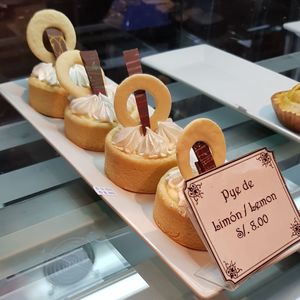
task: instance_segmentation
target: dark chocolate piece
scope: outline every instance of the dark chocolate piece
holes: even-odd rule
[[[200,174],[207,171],[215,168],[216,166],[208,145],[203,142],[199,142],[198,140],[192,147],[196,156],[198,160],[199,161],[195,162],[196,167],[199,173]]]
[[[135,97],[138,110],[141,123],[144,136],[146,133],[146,127],[150,127],[150,120],[149,116],[147,99],[146,94],[144,90],[139,90],[134,92]],[[141,67],[139,52],[137,48],[129,50],[123,52],[125,62],[129,76],[136,74],[141,74],[142,72],[142,65]]]
[[[47,30],[46,28],[46,33],[54,54],[57,59],[63,52],[67,51],[66,43],[65,42],[63,33],[59,30],[55,28],[48,28]]]
[[[138,109],[140,119],[142,126],[143,133],[145,136],[146,132],[146,127],[149,127],[150,129],[150,121],[148,109],[148,105],[146,96],[145,91],[141,90],[139,90],[134,92]]]
[[[107,95],[105,88],[105,85],[103,75],[100,64],[100,62],[98,54],[96,50],[91,50],[89,51],[80,51],[80,53],[85,69],[87,73],[90,84],[93,94],[99,95],[98,94],[100,93],[106,95]]]
[[[140,61],[139,51],[136,47],[135,49],[127,50],[123,52],[124,57],[126,66],[127,67],[128,75],[130,76],[134,74],[139,74],[143,73],[142,68]]]

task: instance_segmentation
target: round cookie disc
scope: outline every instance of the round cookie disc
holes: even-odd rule
[[[168,88],[164,85],[162,81],[151,75],[145,74],[134,74],[125,79],[118,87],[116,91],[114,103],[115,112],[118,120],[124,127],[136,126],[139,125],[139,121],[132,118],[129,114],[127,110],[127,102],[130,95],[134,92],[138,90],[144,90],[149,92],[153,97],[155,104],[156,109],[153,114],[150,118],[150,126],[153,131],[157,128],[157,122],[166,120],[170,114],[171,108],[171,96]]]
[[[59,56],[57,60],[55,65],[57,76],[61,86],[66,90],[73,96],[77,98],[89,95],[92,95],[91,88],[85,87],[81,87],[74,84],[70,77],[69,72],[70,68],[75,64],[79,64],[83,65],[79,50],[71,50],[63,53]]]
[[[190,163],[190,150],[194,144],[198,141],[202,141],[208,145],[212,153],[213,158],[217,167],[221,165],[225,162],[226,156],[226,148],[225,139],[222,131],[220,127],[214,122],[208,119],[203,118],[195,120],[186,126],[178,140],[176,149],[177,161],[179,169],[184,179],[187,180],[195,176],[192,170]]]
[[[31,50],[35,56],[44,62],[50,63],[54,63],[56,59],[53,53],[47,50],[43,42],[43,35],[45,30],[49,28],[55,28],[61,31],[64,35],[66,46],[68,50],[73,50],[76,45],[76,34],[73,26],[70,20],[62,13],[58,11],[50,9],[47,9],[36,12],[30,20],[27,27],[26,36],[28,44]]]

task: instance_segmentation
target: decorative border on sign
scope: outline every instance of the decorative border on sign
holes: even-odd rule
[[[231,259],[230,263],[224,261],[226,272],[227,275],[232,279],[234,278],[235,279],[239,277],[239,273],[243,270],[242,269],[237,267],[236,264],[236,262],[233,262]]]
[[[194,203],[195,201],[197,206],[198,205],[198,201],[202,198],[203,198],[204,193],[203,192],[201,189],[202,187],[202,183],[196,184],[192,183],[186,188],[188,188],[188,192],[189,196],[193,199]]]
[[[274,168],[271,156],[268,152],[262,152],[258,158],[256,159],[260,161],[261,161],[263,167],[269,167]]]
[[[289,247],[291,247],[297,243],[297,238],[296,234],[293,235],[294,239],[275,251],[263,260],[251,268],[247,270],[240,270],[237,278],[240,278],[236,281],[234,277],[231,278],[226,271],[226,269],[222,263],[214,247],[207,236],[207,233],[204,227],[203,232],[198,219],[201,221],[201,216],[195,215],[195,219],[199,225],[198,224],[199,228],[202,232],[201,236],[205,239],[205,244],[210,247],[210,251],[216,262],[219,267],[222,271],[221,273],[225,281],[231,282],[236,285],[243,281],[244,277],[241,278],[242,275],[250,270],[252,270],[248,273],[247,277],[261,269],[273,259],[277,256],[284,252]],[[185,185],[184,189],[188,188],[189,185],[194,184],[196,180],[200,178],[203,179],[216,173],[221,171],[226,168],[230,168],[243,159],[246,160],[251,158],[257,156],[257,160],[261,160],[262,156],[261,155],[263,152],[268,154],[267,160],[271,159],[271,165],[266,165],[262,164],[262,166],[275,168],[275,170],[281,180],[284,189],[290,201],[291,206],[295,212],[299,213],[297,208],[291,197],[289,190],[288,190],[282,175],[279,170],[277,163],[276,163],[273,151],[269,150],[265,147],[242,156],[232,161],[226,163],[213,169],[185,181]],[[190,206],[192,206],[192,202],[189,202],[186,193],[184,193],[186,199]],[[225,277],[224,273],[229,276],[231,280]],[[291,226],[295,224],[295,222],[292,224],[291,222]],[[299,223],[300,225],[300,222],[297,222],[297,227]],[[199,202],[195,200],[196,204]],[[258,264],[264,262],[260,265]],[[225,261],[222,262],[225,264]]]
[[[295,222],[291,223],[291,227],[289,228],[291,228],[293,232],[291,237],[297,236],[298,238],[300,235],[300,223],[296,218],[295,216],[294,221]]]

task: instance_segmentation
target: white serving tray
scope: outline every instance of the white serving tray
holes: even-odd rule
[[[268,127],[286,136],[295,141],[300,142],[300,134],[295,133],[281,125],[276,116],[271,103],[271,96],[276,92],[292,88],[297,82],[289,78],[243,59],[203,43],[202,45],[194,46],[166,52],[149,56],[142,59],[142,63],[163,73],[175,79],[193,87],[225,105],[233,108]]]
[[[116,195],[108,195],[103,197],[107,204],[111,206],[122,218],[125,222],[135,230],[143,239],[168,265],[199,297],[206,298],[211,298],[221,291],[222,287],[207,281],[220,282],[221,285],[220,274],[216,265],[209,256],[207,252],[196,251],[188,249],[175,243],[160,231],[153,221],[152,214],[154,195],[137,194],[125,191],[112,183],[104,174],[104,154],[84,150],[78,147],[71,142],[64,136],[63,127],[63,120],[50,118],[44,116],[36,112],[28,105],[27,84],[27,80],[23,79],[17,81],[4,83],[0,85],[0,92],[41,134],[79,173],[86,182],[92,187],[101,187],[113,189]],[[300,243],[291,248],[275,260],[280,260],[290,255],[300,249]]]
[[[298,36],[300,37],[300,21],[295,21],[291,22],[288,22],[283,24],[283,28],[294,33]]]

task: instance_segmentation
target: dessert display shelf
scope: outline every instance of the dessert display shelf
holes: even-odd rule
[[[152,216],[153,210],[154,195],[138,194],[125,191],[112,183],[104,174],[104,154],[84,150],[78,147],[68,140],[64,135],[63,120],[50,118],[42,115],[33,110],[28,104],[27,87],[28,83],[26,79],[0,84],[0,92],[36,129],[77,171],[90,186],[99,190],[103,193],[102,199],[117,212],[124,221],[136,231],[143,239],[194,292],[194,293],[203,298],[210,298],[214,296],[222,290],[222,284],[218,270],[216,265],[207,252],[191,250],[177,244],[165,235],[155,224]],[[300,244],[297,244],[276,259],[279,260],[290,255],[300,249]]]
[[[202,45],[194,46],[166,52],[149,56],[142,59],[142,63],[192,87],[195,88],[219,102],[240,112],[262,124],[278,132],[299,143],[300,143],[300,134],[292,131],[282,125],[278,120],[272,106],[271,97],[276,92],[290,89],[298,83],[296,81],[241,58],[203,43]]]

